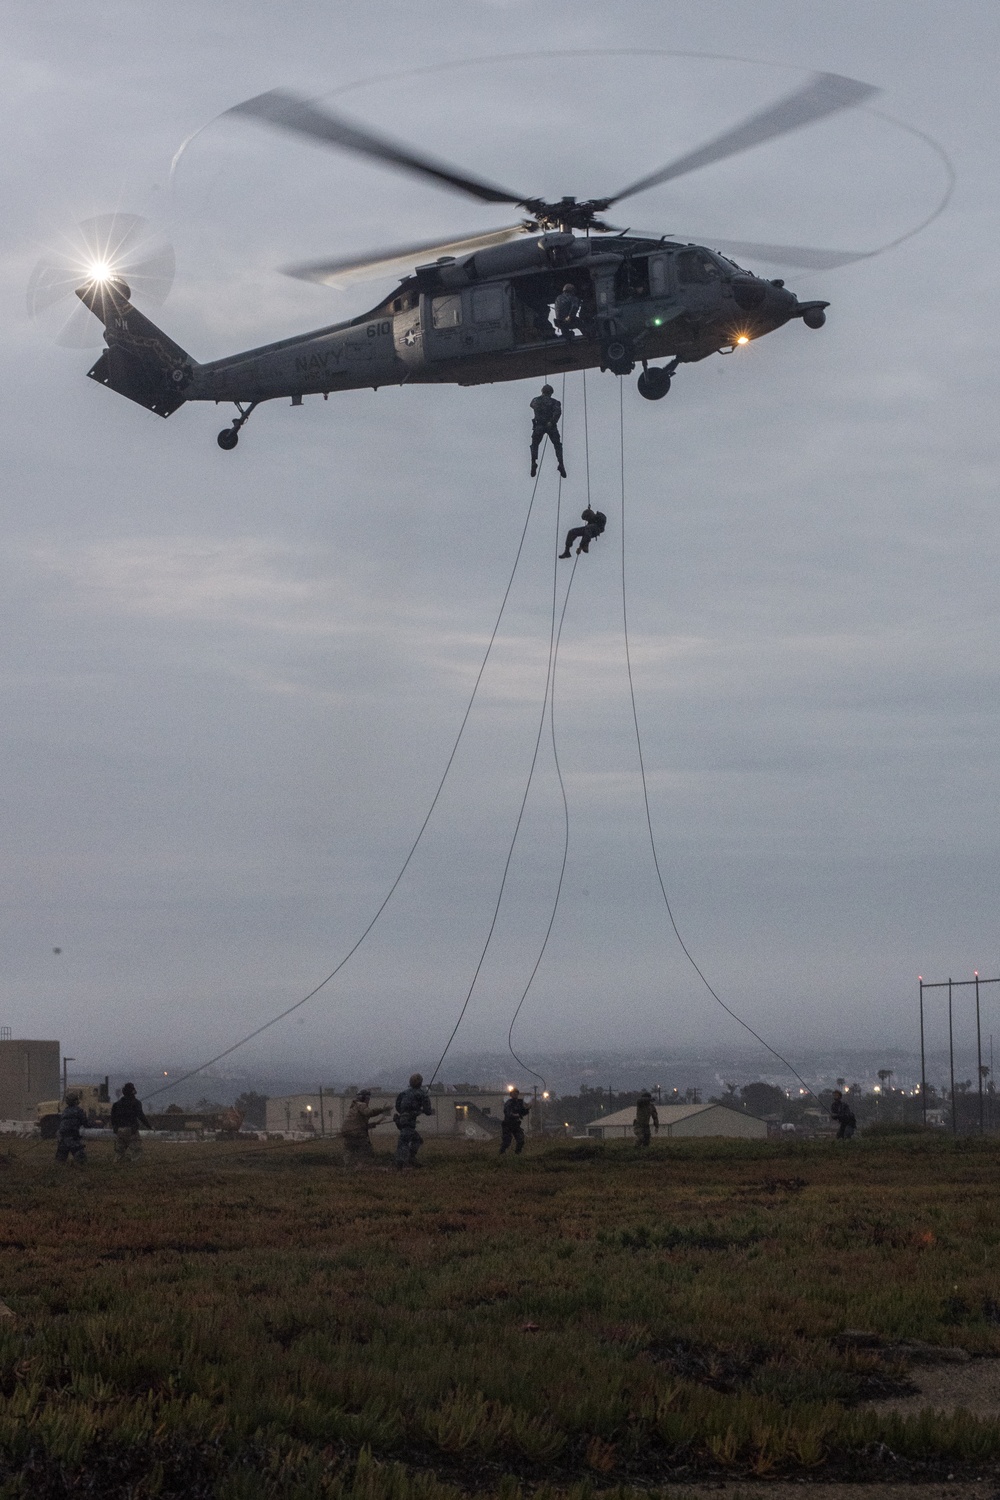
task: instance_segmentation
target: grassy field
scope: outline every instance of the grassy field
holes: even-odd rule
[[[917,1341],[982,1357],[1000,1355],[1000,1144],[915,1137],[850,1143],[674,1142],[639,1156],[630,1144],[557,1143],[501,1160],[490,1146],[427,1146],[420,1172],[344,1174],[335,1144],[149,1146],[141,1164],[117,1169],[102,1142],[84,1170],[56,1167],[50,1142],[0,1158],[0,1295],[16,1316],[0,1319],[0,1496],[336,1497],[341,1500],[454,1500],[458,1496],[618,1495],[719,1480],[924,1481],[1000,1478],[1000,1422],[960,1410],[902,1415],[872,1404],[911,1389]]]

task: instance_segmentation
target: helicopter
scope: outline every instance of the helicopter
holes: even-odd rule
[[[643,234],[611,225],[602,217],[615,203],[862,103],[878,91],[873,86],[838,75],[818,72],[809,82],[704,144],[606,198],[549,200],[521,195],[427,156],[280,88],[233,106],[224,114],[368,158],[485,203],[516,205],[525,215],[516,223],[478,234],[287,267],[286,274],[325,285],[406,272],[396,287],[371,310],[342,322],[199,365],[131,303],[131,289],[111,253],[74,292],[103,325],[106,347],[88,377],[164,418],[192,400],[235,404],[237,415],[218,435],[219,447],[232,451],[249,416],[263,402],[284,397],[301,406],[304,396],[418,383],[471,385],[527,379],[592,368],[627,377],[639,364],[638,391],[649,401],[666,397],[678,366],[734,349],[799,319],[810,330],[824,326],[827,301],[801,300],[778,279],[767,280],[742,268],[735,256],[815,270],[830,269],[876,254],[729,240],[710,247],[672,235]],[[549,310],[567,285],[580,305],[574,328],[556,328]]]

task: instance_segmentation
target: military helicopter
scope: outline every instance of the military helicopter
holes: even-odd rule
[[[600,216],[622,200],[859,104],[877,92],[872,85],[824,73],[696,149],[605,198],[547,200],[515,193],[425,156],[282,89],[237,104],[226,114],[363,156],[489,204],[514,204],[526,213],[518,223],[438,244],[419,244],[285,268],[289,275],[330,285],[412,269],[375,308],[347,321],[200,365],[132,305],[130,288],[112,261],[95,268],[75,293],[104,325],[106,348],[88,376],[164,418],[189,401],[234,402],[238,415],[217,435],[220,447],[232,451],[249,416],[261,402],[288,397],[295,406],[307,395],[416,383],[477,384],[539,377],[596,367],[624,377],[641,365],[637,389],[649,401],[664,398],[678,367],[742,345],[799,318],[811,330],[824,326],[827,301],[801,301],[779,280],[765,280],[741,268],[734,256],[816,270],[841,266],[872,254],[726,241],[711,248],[667,235],[636,234],[608,223]],[[568,283],[581,303],[575,328],[557,330],[549,310]]]

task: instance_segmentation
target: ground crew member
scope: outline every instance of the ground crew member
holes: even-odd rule
[[[524,1102],[518,1089],[514,1087],[510,1091],[508,1098],[504,1102],[503,1110],[500,1154],[505,1154],[513,1140],[515,1147],[515,1154],[519,1154],[523,1151],[525,1143],[522,1121],[530,1112],[530,1106]]]
[[[148,1130],[152,1128],[145,1116],[141,1104],[136,1095],[136,1087],[132,1082],[124,1083],[121,1096],[111,1107],[111,1124],[115,1139],[115,1159],[118,1163],[141,1156],[139,1128]]]
[[[344,1145],[344,1166],[346,1170],[358,1170],[375,1156],[369,1132],[380,1119],[390,1113],[389,1106],[375,1107],[370,1106],[371,1091],[366,1089],[358,1092],[351,1104],[341,1128],[341,1134]]]
[[[636,1112],[632,1127],[636,1140],[636,1148],[648,1147],[650,1143],[650,1123],[658,1133],[659,1126],[658,1116],[649,1091],[644,1090],[639,1094],[636,1105]]]
[[[86,1150],[80,1132],[88,1123],[87,1115],[79,1105],[79,1096],[73,1092],[66,1095],[65,1106],[59,1117],[56,1161],[64,1163],[71,1157],[82,1165],[87,1163]]]
[[[554,398],[552,385],[544,384],[540,395],[532,399],[530,404],[533,414],[531,441],[531,478],[537,474],[538,451],[543,438],[548,437],[553,447],[557,461],[559,473],[563,478],[567,477],[564,465],[562,444],[558,425],[562,410],[561,403]]]
[[[568,282],[554,301],[553,308],[553,321],[557,331],[564,339],[572,341],[582,308],[582,304],[573,284]]]
[[[592,510],[589,506],[580,514],[586,525],[570,529],[567,534],[564,551],[559,555],[561,559],[570,558],[572,545],[575,540],[579,541],[577,553],[588,553],[591,540],[602,535],[606,527],[607,518],[604,513]]]
[[[416,1073],[410,1076],[408,1088],[396,1096],[394,1120],[399,1133],[395,1159],[395,1167],[400,1171],[406,1166],[417,1167],[416,1155],[423,1142],[416,1125],[420,1115],[434,1115],[427,1091],[423,1087],[422,1074]]]
[[[839,1124],[836,1140],[850,1140],[856,1132],[856,1118],[850,1106],[844,1099],[840,1090],[833,1092],[830,1114],[832,1119]]]

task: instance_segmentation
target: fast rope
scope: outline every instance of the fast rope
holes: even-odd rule
[[[655,871],[671,927],[683,953],[709,993],[725,1012],[739,1024],[792,1073],[809,1094],[816,1096],[789,1061],[773,1047],[724,1001],[713,987],[690,951],[678,927],[667,892],[662,872],[654,835],[631,664],[627,608],[625,530],[625,461],[623,379],[619,377],[620,488],[621,496],[621,592],[626,664],[647,828]]]
[[[512,1038],[514,1027],[542,961],[554,924],[559,904],[568,859],[569,839],[569,816],[568,801],[558,753],[555,722],[555,687],[559,648],[569,597],[568,588],[560,618],[553,657],[549,712],[552,753],[563,806],[564,835],[561,865],[550,916],[537,959],[512,1017],[508,1033],[508,1049],[519,1065],[545,1086],[546,1079],[526,1064],[513,1047]],[[591,509],[591,482],[589,440],[589,421],[587,397],[587,374],[585,368],[582,373],[584,442],[587,504]],[[561,520],[557,504],[556,548],[557,552],[562,539]],[[574,576],[578,560],[578,554],[572,569]],[[558,574],[558,561],[553,573]]]
[[[556,558],[553,568],[553,587],[548,664],[539,724],[524,791],[507,854],[491,921],[473,976],[454,1025],[429,1081],[435,1081],[465,1016],[494,935],[512,860],[537,764],[553,680],[557,645],[556,622],[557,608],[558,562]],[[540,963],[555,916],[554,906],[541,951],[517,1009],[523,1001]],[[560,475],[557,490],[557,541],[560,522],[562,479]],[[576,568],[574,561],[562,609],[563,620]],[[563,425],[565,429],[566,376],[564,371],[562,382]],[[563,868],[560,874],[556,898],[557,907],[566,857],[564,851]],[[563,789],[564,816],[569,818],[565,808],[565,793]],[[565,835],[568,842],[568,821]],[[542,1076],[527,1068],[536,1077]]]
[[[358,938],[329,974],[303,997],[210,1059],[158,1088],[144,1098],[151,1099],[164,1092],[173,1089],[231,1054],[305,1005],[336,977],[366,940],[397,890],[426,830],[441,795],[463,737],[488,662],[501,624],[521,558],[549,444],[546,439],[539,456],[538,470],[511,570],[493,628],[454,742],[427,812],[400,868],[385,897]]]

